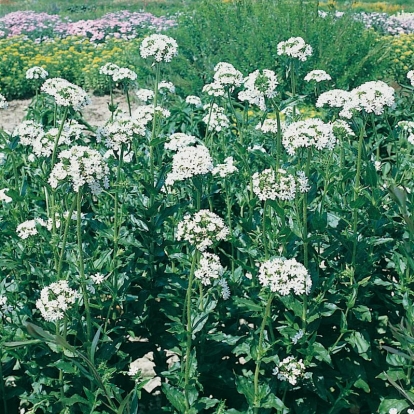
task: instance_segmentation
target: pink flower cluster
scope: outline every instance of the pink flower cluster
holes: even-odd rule
[[[41,41],[48,38],[58,37],[63,38],[68,36],[77,35],[86,37],[95,42],[102,42],[111,37],[120,38],[128,40],[144,35],[149,31],[158,31],[165,30],[176,25],[175,20],[164,17],[156,17],[150,13],[142,12],[130,12],[125,10],[113,13],[109,13],[98,19],[92,20],[82,20],[74,22],[62,20],[58,15],[50,15],[46,13],[36,13],[32,11],[24,11],[9,13],[0,19],[0,38],[9,37],[20,35],[26,35],[34,40]]]

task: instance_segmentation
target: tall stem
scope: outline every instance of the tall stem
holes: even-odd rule
[[[356,203],[360,189],[361,165],[362,161],[362,155],[363,141],[365,133],[365,121],[362,125],[359,137],[357,159],[357,168],[355,181],[353,201]],[[353,238],[352,263],[352,267],[355,268],[356,260],[356,256],[358,236],[358,208],[355,204],[353,211],[353,229],[352,227],[353,234]]]
[[[2,398],[3,402],[3,406],[4,414],[8,414],[8,410],[6,398],[5,388],[4,383],[4,379],[2,365],[2,350],[0,346],[0,394]]]
[[[92,331],[91,322],[91,316],[90,312],[89,301],[86,286],[86,282],[84,268],[84,262],[82,241],[81,218],[82,191],[82,190],[80,187],[77,194],[77,231],[79,263],[79,270],[81,287],[84,304],[85,308],[87,325],[87,332],[88,354],[90,350],[91,335]]]
[[[184,382],[186,413],[188,413],[190,409],[189,390],[190,370],[191,366],[190,361],[191,357],[192,339],[192,332],[191,309],[191,305],[192,287],[194,279],[195,268],[197,263],[198,263],[200,254],[197,249],[193,254],[193,258],[191,267],[190,272],[187,290],[186,297],[186,305],[187,327],[186,350],[185,365]]]
[[[303,211],[302,215],[303,223],[303,236],[304,264],[307,269],[308,267],[308,255],[309,257],[308,248],[308,231],[307,198],[307,192],[303,192]],[[308,177],[310,168],[311,151],[311,147],[307,147],[307,156],[305,170],[305,176]]]
[[[277,142],[276,155],[276,172],[279,170],[281,162],[281,153],[282,143],[281,124],[280,113],[279,109],[276,109],[276,111],[277,131],[276,138]]]
[[[257,357],[254,378],[254,414],[259,414],[261,399],[259,391],[259,377],[261,361],[266,352],[263,349],[264,331],[268,321],[270,317],[271,305],[274,295],[275,294],[271,293],[268,299],[261,325],[259,335],[259,341],[257,351]]]
[[[265,255],[265,260],[268,260],[269,254],[268,250],[267,235],[267,230],[266,221],[267,215],[268,205],[267,198],[264,202],[263,213],[262,233],[262,235],[263,243]]]

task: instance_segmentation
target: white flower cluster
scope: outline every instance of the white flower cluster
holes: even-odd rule
[[[300,339],[304,336],[304,331],[301,329],[299,329],[297,333],[291,338],[292,343],[296,345]]]
[[[147,102],[153,99],[154,97],[154,93],[153,91],[149,89],[142,88],[137,90],[136,89],[135,93],[138,99],[144,102]]]
[[[90,276],[90,278],[93,282],[93,283],[97,285],[102,284],[105,279],[105,277],[104,275],[100,273],[96,273],[96,274]]]
[[[56,164],[53,168],[48,181],[52,188],[56,188],[60,181],[67,179],[73,187],[74,192],[78,192],[83,185],[88,184],[93,195],[99,195],[104,189],[109,187],[109,181],[108,179],[109,169],[101,154],[97,151],[84,146],[73,146],[71,149],[62,151],[59,155],[60,162]]]
[[[91,102],[89,97],[85,91],[78,86],[71,83],[64,79],[60,78],[52,78],[45,81],[41,87],[41,91],[53,97],[57,105],[67,107],[71,107],[75,110],[78,111]]]
[[[176,237],[178,241],[183,240],[188,242],[199,250],[204,251],[209,247],[213,246],[218,242],[227,238],[229,231],[222,218],[208,210],[200,210],[192,215],[186,214],[181,222],[178,223]]]
[[[172,82],[164,81],[160,81],[158,85],[158,89],[160,92],[161,93],[165,93],[164,90],[167,92],[174,94],[175,92],[175,87],[173,83]]]
[[[339,115],[351,119],[353,111],[364,111],[368,113],[373,113],[376,115],[381,115],[384,111],[385,106],[392,108],[395,106],[395,90],[382,81],[372,81],[364,83],[350,92],[349,99],[345,103]]]
[[[333,132],[333,127],[331,123],[326,124],[321,120],[317,118],[313,119],[308,119],[301,121],[294,122],[285,129],[282,140],[284,146],[289,155],[293,156],[298,148],[305,147],[314,147],[319,150],[326,149],[333,149],[336,143],[336,138]]]
[[[282,296],[286,296],[292,291],[298,295],[309,294],[312,284],[311,278],[305,266],[294,259],[287,259],[283,257],[276,257],[261,264],[258,276],[260,284],[265,287],[269,287],[272,292],[275,292]]]
[[[229,175],[233,173],[238,171],[238,169],[234,164],[234,160],[232,156],[229,157],[227,157],[224,161],[224,163],[216,165],[212,171],[213,176],[214,175],[218,175],[222,178],[224,178]]]
[[[278,367],[273,370],[273,375],[277,375],[277,378],[282,381],[288,381],[292,385],[296,385],[299,378],[304,376],[305,370],[305,366],[300,358],[299,362],[292,356],[290,356],[285,358],[280,362]]]
[[[170,111],[166,109],[159,106],[154,107],[153,105],[141,105],[136,108],[132,114],[132,118],[137,121],[144,127],[146,127],[148,123],[152,121],[155,113],[159,116],[165,117],[166,118],[170,116]]]
[[[238,97],[241,101],[246,101],[253,105],[257,105],[261,110],[265,111],[266,109],[265,98],[272,98],[277,95],[276,88],[279,83],[276,74],[270,70],[265,69],[262,71],[256,70],[248,75],[244,80],[244,84],[245,90],[239,92]]]
[[[307,74],[304,79],[304,80],[308,82],[313,81],[320,83],[319,82],[327,80],[328,81],[332,79],[330,75],[323,70],[313,70]]]
[[[202,103],[200,98],[196,96],[192,95],[190,95],[186,97],[185,102],[190,105],[193,105],[197,107],[202,107]]]
[[[206,286],[211,285],[211,279],[217,279],[221,277],[224,273],[224,269],[220,262],[219,258],[216,254],[205,252],[203,252],[199,263],[200,267],[195,271],[194,276],[198,279],[200,279],[201,283]]]
[[[165,181],[166,187],[172,186],[177,181],[182,181],[193,176],[207,174],[213,170],[213,163],[208,148],[203,145],[198,145],[194,146],[189,146],[181,148],[174,154],[172,162],[172,171],[168,173]]]
[[[40,218],[36,218],[34,219],[25,221],[17,226],[16,231],[17,235],[22,239],[26,239],[30,236],[37,235],[38,233],[37,226],[45,227],[50,231],[52,228],[52,219],[50,218],[46,221]],[[61,223],[60,224],[60,220],[56,219],[55,222],[56,227],[59,228]]]
[[[191,145],[195,143],[196,141],[196,137],[192,135],[190,135],[183,133],[174,133],[169,137],[168,142],[165,143],[164,148],[171,151],[176,151],[180,149]]]
[[[239,87],[243,82],[243,75],[240,71],[236,70],[232,64],[225,62],[219,62],[214,69],[215,72],[213,78],[214,78],[214,82],[220,85],[224,88],[230,88],[231,91],[235,87]]]
[[[132,81],[137,79],[137,74],[133,71],[128,68],[123,67],[119,67],[119,66],[113,63],[107,63],[101,67],[100,66],[99,73],[111,77],[115,83],[125,80],[132,80]]]
[[[153,57],[156,62],[170,62],[175,55],[176,57],[178,47],[177,42],[172,38],[165,35],[159,34],[153,34],[143,39],[140,48],[140,53],[141,57],[145,59],[149,57]]]
[[[261,131],[264,133],[272,133],[276,134],[278,131],[277,120],[273,119],[266,119],[261,123],[259,123],[256,127],[256,129]]]
[[[8,196],[5,192],[9,190],[8,188],[5,188],[0,190],[0,201],[7,203],[9,203],[13,201],[11,197]]]
[[[13,308],[12,306],[7,304],[7,297],[3,296],[0,296],[0,318],[12,312]]]
[[[21,144],[25,146],[32,146],[35,141],[44,135],[44,131],[42,125],[32,120],[26,120],[21,123],[14,129],[13,134],[13,138],[18,136]]]
[[[0,94],[0,109],[6,109],[8,107],[8,103],[4,95]]]
[[[225,112],[224,108],[220,107],[213,102],[212,106],[208,105],[204,105],[204,109],[210,109],[206,116],[203,117],[203,121],[207,126],[209,131],[219,132],[226,128],[228,128],[230,124],[228,117],[223,113]]]
[[[301,61],[306,61],[308,57],[312,55],[313,50],[311,46],[306,44],[303,38],[299,37],[292,37],[286,41],[280,42],[277,46],[277,51],[278,55],[286,55],[290,57],[299,59]]]
[[[133,141],[134,137],[141,136],[145,136],[146,128],[137,118],[123,117],[118,117],[112,122],[107,123],[105,126],[97,129],[97,142],[103,142],[106,147],[118,151],[121,149],[122,145],[128,145]]]
[[[283,200],[293,200],[295,197],[297,187],[295,177],[284,170],[280,169],[276,172],[272,169],[267,169],[259,173],[257,172],[253,174],[252,178],[253,186],[253,191],[261,201],[278,199]]]
[[[414,88],[414,70],[410,70],[407,74],[407,78],[408,78],[411,84],[411,86],[413,86]]]
[[[61,280],[62,281],[55,282],[46,287],[41,290],[40,297],[36,302],[36,306],[40,311],[44,319],[50,322],[54,322],[63,318],[65,313],[75,302],[80,297],[77,291],[70,288],[67,281]]]
[[[398,127],[403,133],[406,137],[407,141],[411,144],[414,145],[414,121],[399,121],[397,125]]]
[[[316,106],[321,107],[327,105],[331,107],[342,108],[338,115],[350,119],[354,112],[359,112],[363,111],[377,115],[381,115],[383,113],[386,106],[392,108],[395,106],[395,90],[384,82],[380,81],[371,81],[363,84],[349,92],[338,89],[331,90],[321,94],[317,101]]]
[[[351,137],[355,137],[355,134],[347,122],[343,120],[337,119],[332,124],[334,135],[337,137],[345,137],[349,136]]]
[[[46,79],[48,76],[49,75],[47,71],[43,68],[38,66],[36,66],[29,68],[26,72],[26,79]]]
[[[210,83],[203,86],[202,92],[205,93],[210,96],[217,97],[221,97],[225,95],[225,91],[224,86],[217,82],[212,82],[214,83]]]

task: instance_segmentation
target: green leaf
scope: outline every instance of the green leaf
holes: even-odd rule
[[[367,393],[369,393],[371,391],[369,386],[366,381],[365,381],[361,378],[359,378],[356,382],[355,380],[354,386],[361,389]]]
[[[327,363],[332,366],[332,361],[328,351],[323,345],[318,342],[314,342],[312,345],[313,349],[313,353],[316,359],[320,361],[323,361]]]
[[[237,376],[236,379],[236,384],[237,390],[239,393],[244,395],[247,401],[250,406],[254,406],[254,387],[253,378],[248,378],[241,376]]]
[[[388,414],[391,408],[395,408],[400,412],[405,409],[409,407],[409,405],[405,400],[389,399],[383,399],[378,409],[378,413],[381,414]]]
[[[185,396],[182,390],[179,390],[176,388],[167,383],[163,383],[162,385],[162,389],[165,395],[168,400],[177,411],[181,413],[185,412],[186,409]]]
[[[76,373],[77,371],[75,367],[71,363],[61,360],[54,363],[53,362],[53,366],[65,373],[72,374]]]
[[[363,305],[358,305],[358,306],[352,309],[352,312],[358,320],[363,321],[371,322],[372,320],[371,313],[368,307]]]
[[[349,336],[348,341],[353,347],[361,357],[367,360],[370,360],[370,344],[369,337],[367,333],[363,333],[365,334],[365,336],[360,332],[356,331],[351,333],[350,338]]]

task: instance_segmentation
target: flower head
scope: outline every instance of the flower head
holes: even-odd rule
[[[213,176],[214,175],[218,175],[222,178],[226,177],[226,176],[238,171],[238,169],[234,164],[234,162],[233,157],[227,157],[224,161],[224,163],[216,165],[212,171]]]
[[[38,66],[36,66],[29,68],[26,72],[26,79],[46,79],[48,76],[49,75],[47,71],[43,68]]]
[[[67,281],[63,280],[51,284],[41,290],[40,298],[36,302],[36,306],[40,311],[43,318],[47,321],[54,322],[63,318],[65,313],[75,302],[79,295],[76,291],[70,288]]]
[[[206,286],[211,285],[211,279],[217,279],[221,277],[224,273],[224,269],[220,262],[219,257],[213,253],[203,252],[203,253],[200,259],[200,267],[196,270],[194,274],[197,279],[200,279],[201,283]]]
[[[13,201],[11,197],[8,196],[5,192],[9,190],[8,188],[4,188],[0,190],[0,202],[3,201],[1,202],[9,203]]]
[[[140,53],[142,58],[153,57],[156,62],[170,62],[173,57],[177,55],[178,46],[175,40],[165,35],[159,34],[153,34],[143,39],[140,48]]]
[[[188,95],[185,100],[188,105],[193,105],[196,107],[202,107],[202,103],[200,98],[196,96],[192,95]]]
[[[408,78],[411,84],[411,86],[413,86],[414,88],[414,70],[410,70],[407,74],[407,78]]]
[[[286,55],[290,57],[299,59],[301,61],[306,61],[308,57],[312,55],[313,50],[311,46],[306,44],[303,38],[299,37],[292,37],[286,41],[280,42],[277,46],[277,51],[278,55]]]
[[[214,103],[211,105],[205,105],[203,109],[209,109],[209,112],[203,117],[203,121],[207,126],[209,131],[214,131],[219,132],[226,128],[228,128],[230,124],[228,117],[223,113],[225,112],[224,108],[220,107]]]
[[[52,78],[45,81],[41,87],[41,91],[53,97],[57,105],[67,107],[71,107],[75,110],[79,110],[90,103],[90,99],[86,92],[78,86],[71,83],[64,79],[60,78]]]
[[[304,80],[308,82],[313,81],[320,83],[319,82],[332,79],[330,75],[328,74],[323,70],[314,70],[310,72],[305,76]]]
[[[176,236],[177,240],[184,240],[195,246],[199,251],[205,251],[209,247],[213,246],[218,242],[226,239],[229,233],[229,230],[224,223],[223,219],[214,213],[208,210],[201,210],[192,215],[185,215],[182,221],[178,224]]]
[[[295,385],[300,377],[303,377],[305,370],[305,366],[300,358],[298,362],[292,355],[283,359],[279,364],[273,371],[273,375],[277,375],[277,378],[282,381],[288,381],[291,385]]]
[[[196,138],[195,136],[183,133],[174,133],[168,138],[168,142],[166,142],[164,146],[166,150],[176,151],[180,149],[191,145],[195,143],[196,142]]]
[[[312,285],[312,280],[305,266],[294,259],[287,259],[283,257],[277,257],[272,259],[268,260],[261,264],[258,276],[260,284],[265,287],[269,287],[272,292],[275,292],[282,296],[286,296],[292,291],[296,294],[301,295],[309,293]]]
[[[240,71],[236,70],[232,64],[225,62],[220,62],[215,66],[214,71],[215,71],[214,78],[215,83],[221,84],[224,88],[227,87],[233,89],[234,87],[238,87],[242,84],[243,80],[243,75]]]
[[[7,102],[5,97],[1,94],[0,95],[0,109],[6,109],[8,106],[8,102]]]

